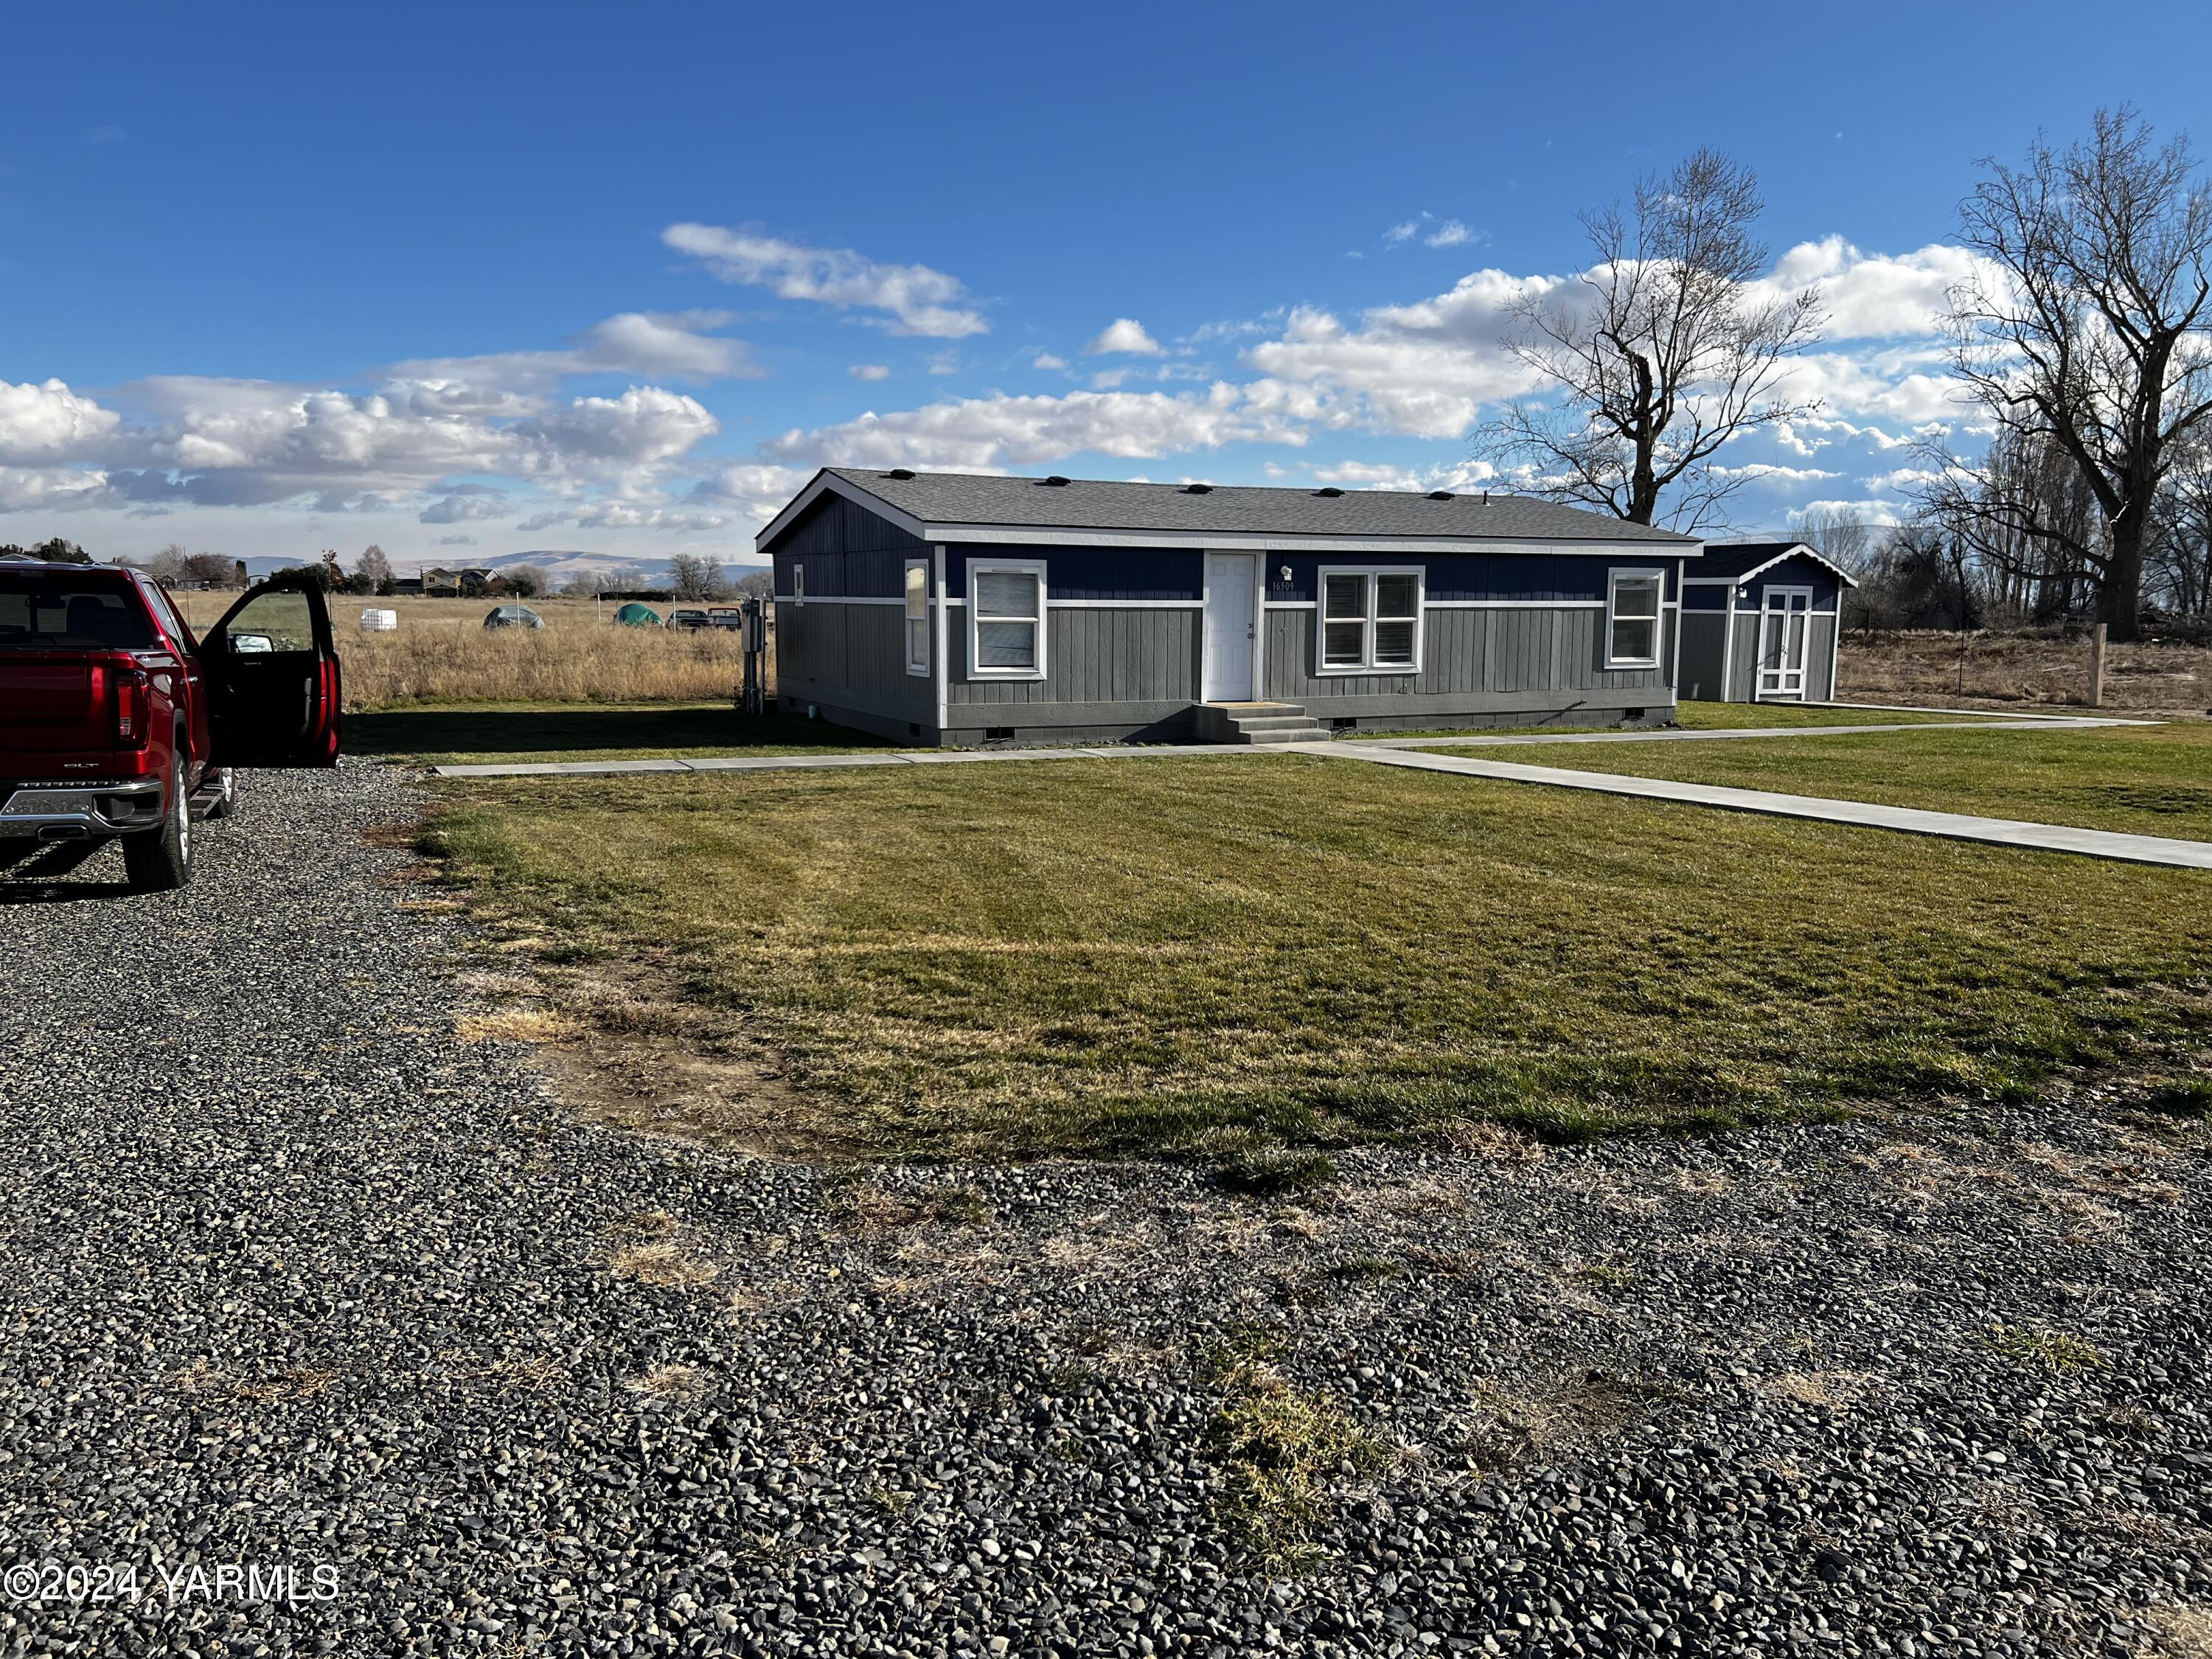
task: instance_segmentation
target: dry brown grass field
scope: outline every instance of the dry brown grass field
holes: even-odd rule
[[[2089,648],[2086,640],[1996,633],[1904,632],[1877,636],[1871,643],[1853,635],[1843,643],[1838,675],[1840,700],[1978,708],[2051,705],[2071,708],[2086,705],[2089,679]],[[2111,712],[2203,719],[2212,709],[2212,647],[2154,642],[2108,647],[2103,708]]]
[[[617,626],[610,620],[617,606],[586,599],[547,599],[526,602],[546,620],[544,630],[485,629],[482,622],[498,600],[401,597],[377,599],[339,595],[331,600],[349,711],[437,702],[693,702],[728,696],[740,678],[742,653],[736,634],[714,629],[683,633]],[[197,629],[213,624],[238,597],[231,592],[183,592],[175,596],[186,619]],[[365,633],[359,623],[363,609],[391,609],[399,615],[396,632]]]

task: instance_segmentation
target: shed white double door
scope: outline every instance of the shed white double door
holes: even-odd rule
[[[1201,701],[1208,702],[1249,702],[1256,699],[1260,617],[1259,555],[1210,551],[1206,554],[1202,624]]]
[[[1759,619],[1755,699],[1759,700],[1803,700],[1805,696],[1813,591],[1808,587],[1766,587]]]

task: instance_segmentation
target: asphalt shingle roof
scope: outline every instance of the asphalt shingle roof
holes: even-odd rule
[[[1218,486],[1194,494],[1178,485],[1072,480],[1057,486],[1035,477],[921,472],[902,478],[880,471],[832,468],[833,475],[917,519],[933,524],[1033,526],[1041,529],[1299,536],[1338,535],[1389,538],[1426,537],[1516,540],[1650,542],[1692,547],[1694,538],[1541,501],[1498,495],[1461,494],[1443,501],[1415,493],[1350,490],[1331,497],[1307,489]]]

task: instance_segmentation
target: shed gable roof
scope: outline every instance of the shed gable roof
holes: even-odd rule
[[[1330,495],[1304,489],[1223,486],[1197,490],[1174,485],[986,475],[889,471],[826,468],[757,538],[764,549],[826,489],[846,495],[928,539],[978,539],[975,532],[1020,532],[1034,541],[1170,538],[1188,546],[1236,539],[1407,542],[1444,546],[1489,543],[1627,544],[1694,556],[1696,538],[1529,498],[1458,494],[1442,499],[1416,493],[1351,490]]]
[[[1698,579],[1735,579],[1753,576],[1793,556],[1802,556],[1832,572],[1850,587],[1859,584],[1850,574],[1807,544],[1789,541],[1759,541],[1751,542],[1707,544],[1695,569]]]

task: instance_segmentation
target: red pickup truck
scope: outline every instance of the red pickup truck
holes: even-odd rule
[[[235,806],[239,769],[260,767],[335,767],[339,747],[340,679],[326,605],[313,583],[280,578],[251,588],[204,639],[197,639],[158,584],[131,570],[100,566],[0,560],[0,874],[28,864],[40,875],[81,862],[106,840],[119,840],[131,889],[142,892],[181,888],[191,873],[196,819],[226,817]]]

